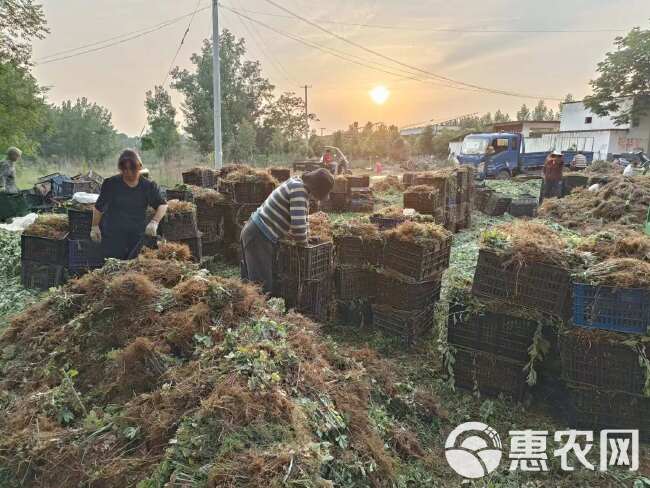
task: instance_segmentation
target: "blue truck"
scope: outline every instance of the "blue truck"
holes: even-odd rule
[[[507,179],[518,174],[526,173],[539,174],[550,151],[526,153],[525,148],[525,139],[521,134],[513,133],[482,133],[467,135],[464,139],[461,151],[456,157],[460,165],[472,165],[476,170],[477,178],[481,179],[490,178]],[[568,166],[578,151],[563,151],[563,159]],[[593,160],[593,152],[583,151],[589,165]]]

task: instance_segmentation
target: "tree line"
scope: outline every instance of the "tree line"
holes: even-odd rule
[[[9,146],[20,146],[28,156],[59,160],[80,160],[100,162],[112,155],[120,146],[137,144],[145,151],[150,151],[162,160],[173,159],[183,147],[207,157],[213,150],[212,43],[205,39],[200,51],[191,55],[192,69],[173,69],[171,87],[183,96],[180,108],[173,107],[171,95],[164,87],[156,86],[143,95],[147,117],[147,131],[141,139],[118,133],[113,126],[111,111],[83,97],[56,105],[47,101],[47,89],[39,85],[31,71],[31,45],[34,40],[45,38],[49,32],[42,6],[35,0],[4,0],[0,5],[0,152]],[[402,160],[414,155],[446,155],[448,141],[470,131],[488,130],[494,123],[511,121],[510,115],[499,110],[479,116],[466,116],[447,124],[455,129],[444,128],[436,134],[429,126],[418,137],[401,136],[397,126],[369,122],[362,126],[357,122],[325,138],[312,133],[307,147],[303,139],[307,128],[302,98],[292,92],[276,94],[275,86],[263,76],[260,62],[246,58],[246,42],[225,29],[220,37],[222,97],[222,120],[224,155],[226,161],[247,161],[258,155],[320,155],[325,145],[338,146],[351,158],[383,158]],[[618,124],[636,121],[650,110],[650,32],[636,27],[628,34],[615,40],[616,50],[607,54],[597,68],[598,77],[591,82],[593,93],[583,101],[597,115],[613,115]],[[560,115],[541,100],[534,107],[522,106],[515,116],[515,120],[555,120]],[[178,121],[178,109],[185,117],[183,127]],[[631,105],[620,103],[625,97],[634,99]],[[317,115],[310,113],[307,118],[314,121]],[[572,101],[573,97],[568,95],[565,101]]]

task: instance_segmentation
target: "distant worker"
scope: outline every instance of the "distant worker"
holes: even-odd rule
[[[562,194],[562,182],[564,162],[562,158],[562,152],[555,150],[545,160],[543,168],[543,184],[542,197],[540,200],[553,197],[560,198]]]
[[[571,168],[575,170],[582,170],[586,169],[587,165],[587,160],[586,156],[581,152],[583,151],[578,151],[576,155],[574,157],[570,164]]]
[[[7,159],[0,162],[0,191],[8,193],[18,193],[19,191],[16,185],[16,173],[15,164],[21,159],[22,155],[21,150],[15,147],[10,147],[7,152]]]
[[[321,168],[298,177],[290,178],[277,187],[260,207],[252,215],[241,232],[242,265],[241,274],[242,279],[262,284],[265,294],[273,290],[273,263],[279,241],[290,236],[299,246],[308,243],[309,225],[308,220],[310,196],[320,201],[327,197],[334,185],[334,177],[328,170]]]
[[[377,175],[381,175],[383,171],[383,166],[380,160],[378,160],[375,165],[375,172]]]
[[[334,158],[330,149],[326,149],[326,150],[321,159],[324,167],[329,170],[332,174],[337,175],[338,165]]]
[[[623,176],[627,177],[631,177],[634,176],[635,173],[634,168],[634,163],[630,162],[624,169],[623,174]]]
[[[120,174],[105,179],[102,184],[99,197],[94,207],[91,234],[91,239],[96,242],[101,242],[104,256],[108,258],[126,259],[137,254],[145,236],[156,237],[159,222],[163,219],[167,210],[167,203],[156,183],[142,176],[142,162],[137,152],[131,149],[125,149],[118,158],[118,167]],[[146,212],[148,207],[154,208],[155,213],[150,222],[146,224]]]

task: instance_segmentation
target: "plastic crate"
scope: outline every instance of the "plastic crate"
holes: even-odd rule
[[[500,216],[507,212],[511,203],[512,199],[501,194],[495,192],[490,194],[482,211],[486,214],[492,216]]]
[[[379,272],[376,274],[377,302],[402,310],[410,310],[423,309],[434,305],[439,299],[440,295],[441,283],[439,278],[430,281],[414,282],[410,280],[405,280],[385,272]]]
[[[534,335],[538,325],[535,321],[488,311],[482,314],[468,314],[460,309],[451,306],[447,324],[447,339],[450,344],[468,349],[478,350],[494,354],[508,359],[525,363],[529,360],[528,349],[532,343]]]
[[[74,240],[85,240],[90,239],[90,235],[92,224],[93,212],[90,210],[82,210],[68,209],[67,213],[69,222],[69,239]]]
[[[220,191],[230,196],[234,202],[241,204],[262,204],[270,194],[271,194],[275,187],[272,183],[256,182],[221,182],[224,184],[220,184]]]
[[[439,276],[449,267],[452,239],[450,236],[447,240],[437,243],[436,247],[430,248],[422,247],[410,242],[403,242],[396,239],[389,239],[386,244],[384,255],[384,266],[404,275],[412,278],[417,281],[423,281],[435,276]]]
[[[569,384],[566,405],[567,419],[572,428],[583,428],[597,431],[607,429],[638,430],[640,439],[650,440],[650,417],[648,413],[650,409],[650,398],[619,392],[609,392],[579,385]]]
[[[208,168],[199,168],[192,171],[182,173],[182,179],[184,184],[207,188],[215,188],[217,184],[218,178],[217,174],[215,171]]]
[[[389,306],[372,304],[373,325],[384,333],[397,338],[402,342],[410,346],[415,345],[429,338],[433,330],[434,324],[434,307],[430,307],[422,310],[406,311],[397,309]]]
[[[415,183],[416,173],[406,172],[402,175],[402,182],[403,186],[407,187],[415,185]]]
[[[202,237],[202,257],[210,257],[223,254],[224,250],[223,240],[221,240],[204,242]]]
[[[350,190],[357,188],[369,188],[370,184],[370,179],[369,175],[355,176],[347,176],[348,188]]]
[[[269,170],[269,172],[272,177],[279,181],[281,183],[291,178],[291,170],[288,168],[273,168]]]
[[[627,337],[619,335],[620,342],[616,342],[614,338],[607,339],[603,337],[596,331],[582,331],[578,333],[570,331],[560,335],[559,341],[563,380],[573,383],[586,385],[605,390],[626,392],[632,394],[641,394],[643,390],[645,381],[645,372],[639,365],[637,352],[630,347],[622,343]],[[645,352],[650,354],[650,347],[644,347]]]
[[[101,268],[104,263],[104,255],[100,243],[96,243],[90,240],[68,240],[69,247],[68,268],[70,273],[76,275],[94,269]]]
[[[299,245],[295,245],[291,243],[283,242],[279,245],[278,258],[278,269],[300,281],[307,280],[318,280],[330,276],[332,271],[333,261],[333,244],[330,242],[315,244]]]
[[[370,271],[366,268],[350,266],[339,266],[335,271],[335,282],[336,298],[347,301],[368,298],[371,294],[371,286]]]
[[[335,320],[338,324],[355,328],[369,327],[373,325],[372,310],[371,305],[365,300],[343,301],[340,300],[335,302],[336,314]]]
[[[197,262],[201,262],[203,257],[202,246],[202,238],[199,236],[195,236],[197,237],[176,240],[181,244],[186,244],[189,248],[192,259],[192,261]]]
[[[196,212],[192,212],[188,212],[172,214],[167,214],[160,223],[159,232],[161,236],[168,240],[177,241],[175,240],[195,238],[199,232],[197,222]]]
[[[185,190],[167,189],[165,193],[166,193],[166,198],[169,202],[169,200],[175,200],[184,201],[192,203],[194,202],[194,196],[191,190]]]
[[[512,200],[509,207],[509,213],[514,217],[534,217],[536,213],[538,205],[538,198],[531,195],[525,195]]]
[[[61,181],[61,188],[60,192],[57,196],[65,198],[71,198],[74,194],[78,192],[95,193],[99,193],[100,186],[97,182],[90,180],[72,180],[68,181]]]
[[[627,333],[646,334],[650,323],[650,289],[640,289],[620,288],[574,283],[573,288],[573,321],[575,325],[582,327],[608,330]]]
[[[385,242],[381,237],[377,239],[364,239],[363,246],[363,251],[365,260],[368,264],[372,266],[379,267],[383,266],[384,260],[384,254]]]
[[[335,257],[337,264],[360,265],[365,263],[363,239],[361,237],[353,236],[334,236]]]
[[[369,218],[370,222],[378,226],[381,231],[386,230],[392,229],[398,226],[407,220],[405,216],[394,218],[386,217],[378,215],[374,215]]]
[[[350,202],[348,193],[335,193],[333,192],[329,194],[328,206],[334,211],[342,212],[348,210]]]
[[[473,283],[472,291],[473,295],[498,299],[510,303],[533,309],[565,319],[569,317],[571,304],[570,277],[568,270],[545,264],[530,264],[522,266],[509,262],[509,257],[499,255],[487,249],[480,249],[479,256]]]
[[[374,211],[374,202],[364,199],[359,199],[351,198],[349,206],[349,212],[365,213],[369,213]]]
[[[290,275],[280,275],[274,282],[274,295],[284,299],[287,308],[296,310],[316,320],[326,320],[328,316],[330,303],[332,302],[332,288],[330,279],[310,280],[300,281],[295,279]]]
[[[202,238],[202,242],[204,245],[210,242],[223,241],[224,239],[224,227],[222,222],[216,222],[212,221],[202,222],[200,221],[198,224],[198,229],[200,233]]]
[[[54,265],[22,259],[21,264],[21,282],[23,287],[30,289],[46,290],[64,284],[67,279],[66,268],[62,265]]]
[[[565,175],[562,180],[562,195],[564,196],[568,195],[576,188],[584,188],[588,186],[589,181],[589,177],[585,175],[572,175]]]
[[[29,236],[22,233],[21,240],[21,258],[25,260],[39,262],[52,265],[67,265],[68,253],[67,235],[61,239],[52,239],[43,237]]]
[[[412,192],[406,191],[403,195],[403,204],[404,208],[411,208],[421,214],[428,215],[433,215],[437,202],[437,197],[435,193],[417,192]]]
[[[483,186],[484,187],[476,187],[474,190],[474,207],[476,210],[483,211],[485,208],[490,197],[494,192],[491,188]]]
[[[454,380],[456,385],[473,391],[477,389],[483,394],[496,396],[501,394],[505,394],[518,401],[523,399],[528,389],[526,381],[526,374],[523,370],[525,363],[501,357],[491,353],[470,349],[456,348],[454,367]]]

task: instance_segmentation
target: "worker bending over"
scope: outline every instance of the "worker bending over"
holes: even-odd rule
[[[0,191],[8,193],[18,193],[19,191],[16,185],[16,174],[15,163],[21,159],[22,153],[19,148],[12,147],[7,150],[7,159],[0,162]]]
[[[305,174],[301,178],[295,177],[286,181],[276,188],[261,206],[253,214],[241,232],[242,261],[241,272],[242,279],[263,284],[264,293],[272,292],[273,284],[273,262],[278,242],[286,237],[291,237],[298,244],[305,245],[308,241],[309,225],[308,220],[310,196],[320,201],[326,198],[334,185],[334,178],[328,170],[322,168]]]
[[[127,148],[121,154],[118,161],[119,174],[106,179],[102,184],[99,197],[94,207],[91,235],[93,241],[102,243],[102,250],[106,258],[125,259],[136,256],[145,236],[156,237],[158,225],[166,213],[167,207],[166,201],[156,183],[141,176],[142,162],[136,151]],[[150,222],[146,225],[146,213],[148,206],[156,210]]]
[[[586,169],[588,164],[586,156],[580,151],[579,150],[572,160],[570,165],[572,169],[577,170],[582,170]]]

